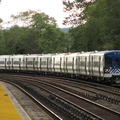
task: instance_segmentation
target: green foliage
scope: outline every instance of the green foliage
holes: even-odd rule
[[[119,25],[120,17],[120,1],[118,0],[113,0],[115,1],[109,0],[95,0],[97,1],[92,1],[85,4],[83,6],[85,5],[85,7],[82,13],[83,16],[78,19],[79,21],[84,20],[86,21],[85,24],[79,24],[79,26],[74,28],[70,30],[70,34],[73,42],[73,46],[72,47],[73,51],[78,51],[82,50],[86,51],[97,50],[103,50],[120,49],[119,47],[120,45],[120,23]],[[79,6],[76,7],[79,7],[83,2],[83,0],[81,4],[81,2],[79,2]]]
[[[3,30],[1,29],[3,29],[2,25],[3,21],[0,17],[0,54],[3,54],[4,46],[4,39]]]
[[[22,48],[21,37],[23,33],[24,35],[24,28],[22,28],[18,26],[15,26],[13,27],[9,30],[4,30],[4,46],[5,44],[4,54],[14,54],[23,53]]]
[[[66,34],[59,30],[61,29],[57,28],[56,20],[55,19],[50,17],[44,13],[40,12],[32,11],[30,10],[19,14],[15,16],[13,15],[11,16],[13,20],[11,21],[10,22],[10,23],[15,24],[19,24],[22,26],[20,27],[19,25],[15,25],[10,28],[10,30],[4,30],[3,37],[4,35],[4,48],[2,53],[5,54],[34,54],[47,53],[62,52],[64,48],[64,43],[66,39]]]
[[[60,29],[56,28],[53,26],[49,26],[51,25],[47,26],[46,28],[42,33],[41,37],[38,39],[39,45],[42,49],[43,51],[43,53],[52,53],[63,52],[65,46],[64,41],[65,43],[65,33],[61,32]]]

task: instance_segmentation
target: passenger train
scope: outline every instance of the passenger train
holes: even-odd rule
[[[107,82],[120,83],[120,50],[113,50],[111,51],[99,51],[85,52],[69,53],[49,54],[41,54],[21,55],[1,55],[0,58],[0,71],[3,72],[5,71],[6,72],[10,71],[15,72],[24,72],[44,74],[65,76],[74,77],[78,77],[82,78],[86,80],[93,79],[98,81]]]

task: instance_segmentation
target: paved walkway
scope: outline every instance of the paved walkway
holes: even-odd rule
[[[8,95],[2,85],[1,83],[0,85],[0,120],[23,120],[19,113],[10,99]]]

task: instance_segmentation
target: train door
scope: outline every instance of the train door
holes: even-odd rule
[[[35,72],[36,68],[35,60],[36,62],[35,58],[32,58],[33,64],[33,69]]]
[[[21,63],[21,58],[19,58],[19,69],[20,71],[22,66]]]
[[[4,62],[5,60],[5,67],[2,68],[7,69],[7,58],[5,58]]]
[[[72,59],[72,72],[74,75],[75,71],[75,67],[74,69],[75,64],[74,66],[75,60],[74,56]]]
[[[78,75],[79,73],[79,69],[80,71],[79,67],[80,61],[80,57],[78,55],[76,58],[76,71]]]
[[[89,65],[90,66],[89,71],[89,73],[92,77],[93,73],[93,56],[90,56],[90,60]]]
[[[53,70],[55,73],[55,56],[53,59]]]
[[[60,73],[62,73],[62,57],[60,57]]]
[[[27,71],[28,69],[27,58],[25,58],[25,67]]]
[[[40,56],[39,61],[40,61],[39,64],[39,68],[41,72],[42,70],[42,58]]]
[[[9,70],[12,62],[11,61],[10,57],[7,57],[6,60],[6,68]]]
[[[52,65],[52,57],[48,57],[48,61],[47,59],[48,63],[48,71],[51,72],[52,67],[51,69]]]
[[[87,76],[87,57],[85,57],[85,73]]]
[[[99,62],[98,66],[99,72],[99,76],[101,76],[101,56],[99,56]]]
[[[65,70],[66,66],[64,65],[66,65],[65,61],[65,57],[63,57],[63,71],[65,74]]]
[[[68,72],[67,65],[68,58],[66,56],[65,61],[65,73],[67,73]]]

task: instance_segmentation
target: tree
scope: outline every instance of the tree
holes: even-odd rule
[[[4,46],[4,39],[3,30],[3,26],[2,25],[3,21],[0,17],[0,54],[3,54]]]
[[[48,25],[50,26],[46,26],[46,28],[42,33],[41,37],[38,39],[40,47],[42,48],[44,53],[52,53],[63,52],[65,47],[65,43],[64,45],[65,41],[65,33],[61,32],[59,28],[55,28],[54,26]]]
[[[38,12],[29,10],[29,11],[24,12],[19,14],[15,16],[14,15],[10,16],[14,19],[13,20],[9,22],[14,26],[9,30],[4,32],[5,38],[5,43],[7,50],[4,52],[7,54],[28,54],[32,54],[48,53],[59,52],[63,50],[63,44],[66,39],[63,37],[65,37],[65,33],[62,32],[57,26],[55,19],[50,17],[47,15],[41,12]],[[19,25],[15,25],[13,24],[17,24]],[[18,23],[23,23],[21,24]]]
[[[76,49],[76,45],[80,49],[92,51],[90,50],[104,50],[109,49],[107,50],[114,49],[119,49],[120,41],[119,43],[120,33],[120,27],[119,23],[120,19],[119,13],[120,15],[120,4],[119,0],[112,1],[110,0],[98,0],[87,2],[84,0],[77,0],[78,4],[75,4],[71,3],[67,4],[67,9],[68,7],[72,9],[74,8],[69,6],[72,5],[78,6],[76,7],[78,8],[80,7],[84,8],[81,15],[76,19],[75,18],[75,22],[77,19],[79,22],[77,23],[81,23],[81,20],[83,24],[79,24],[78,27],[73,28],[70,32],[71,35],[73,40],[73,49]],[[74,22],[71,23],[75,24]],[[83,46],[80,45],[82,44]]]
[[[4,54],[20,54],[24,53],[24,49],[22,47],[22,38],[21,40],[22,35],[26,34],[25,33],[25,29],[22,27],[20,27],[16,25],[17,26],[13,26],[10,30],[4,30],[4,40],[5,38],[4,43],[5,45]]]
[[[120,33],[119,35],[120,27],[119,23],[120,19],[120,15],[119,17],[120,11],[120,4],[119,0],[112,1],[108,0],[101,0],[97,1],[93,4],[92,4],[87,8],[86,13],[88,14],[89,18],[86,24],[87,26],[86,32],[89,29],[89,33],[92,33],[90,34],[88,34],[88,39],[93,38],[93,42],[91,41],[89,42],[94,44],[91,46],[94,48],[98,48],[98,50],[115,49],[120,49],[115,45],[120,44],[117,39],[119,38],[120,38]],[[93,36],[95,37],[91,37],[91,35]],[[97,44],[97,47],[93,47],[96,46]],[[114,43],[118,42],[117,43],[117,44]],[[92,28],[90,29],[88,28]],[[92,31],[93,30],[95,31]],[[117,38],[116,37],[117,35]]]

